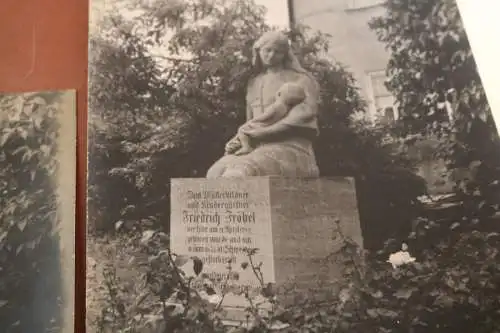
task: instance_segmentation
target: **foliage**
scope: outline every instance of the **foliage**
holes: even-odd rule
[[[168,249],[168,238],[164,233],[147,230],[140,235],[132,236],[129,245],[137,248],[141,255],[145,269],[134,278],[136,285],[140,285],[141,290],[136,299],[125,301],[127,290],[118,278],[112,266],[104,272],[104,277],[108,298],[98,319],[96,333],[105,332],[109,330],[136,333],[149,329],[148,332],[268,332],[278,328],[290,328],[290,324],[283,323],[290,317],[291,311],[295,312],[294,320],[301,322],[303,309],[299,305],[292,310],[279,305],[277,299],[273,284],[266,283],[262,277],[261,266],[253,261],[257,249],[247,249],[248,261],[236,263],[229,262],[227,266],[228,277],[239,270],[252,270],[260,284],[258,288],[249,288],[241,290],[234,290],[222,281],[211,281],[205,272],[202,261],[195,257],[189,258],[171,253]],[[223,322],[225,310],[222,306],[225,295],[230,292],[241,295],[248,302],[246,323],[241,327],[227,327]],[[310,323],[303,323],[306,328]]]
[[[203,264],[196,258],[186,258],[170,253],[167,236],[169,177],[201,177],[207,168],[222,152],[223,145],[244,117],[243,94],[248,78],[250,47],[255,37],[268,28],[264,23],[262,11],[251,2],[197,1],[140,3],[142,12],[131,22],[112,14],[102,25],[111,37],[92,37],[91,108],[93,112],[90,172],[90,216],[95,216],[94,227],[127,233],[131,240],[126,244],[138,252],[128,265],[141,267],[132,279],[137,292],[124,287],[113,267],[107,267],[105,274],[108,302],[104,304],[99,327],[121,332],[141,332],[147,329],[156,332],[267,332],[273,324],[287,324],[287,332],[345,332],[350,331],[411,332],[446,332],[463,328],[484,333],[499,330],[498,299],[490,296],[499,293],[498,269],[499,235],[486,229],[469,230],[478,220],[466,217],[449,225],[421,219],[408,223],[408,215],[415,215],[419,208],[415,197],[426,192],[421,180],[408,171],[412,166],[401,149],[418,141],[387,140],[388,127],[353,121],[351,116],[364,108],[351,77],[340,65],[331,63],[320,56],[328,46],[322,34],[312,35],[304,28],[291,32],[304,65],[314,73],[322,86],[321,137],[315,147],[322,175],[352,175],[356,176],[359,207],[365,235],[377,236],[372,245],[413,230],[407,238],[410,251],[417,260],[394,268],[385,259],[400,248],[389,242],[377,254],[366,256],[366,265],[359,265],[359,248],[345,236],[341,251],[346,282],[331,302],[318,304],[309,299],[285,308],[276,298],[272,287],[261,280],[260,295],[274,306],[264,315],[254,306],[248,306],[249,326],[240,328],[222,327],[220,320],[220,298],[225,296],[204,277]],[[448,138],[438,152],[455,162],[454,166],[470,165],[457,157],[462,148],[480,153],[463,125],[488,126],[488,110],[458,16],[451,3],[440,1],[388,1],[388,14],[372,24],[395,54],[389,65],[390,87],[395,92],[403,112],[403,134],[416,133]],[[429,111],[440,111],[442,100],[451,87],[457,91],[456,122],[432,121]],[[229,263],[228,272],[236,268],[252,269],[259,278],[259,266],[252,263],[250,251],[248,263]],[[463,92],[477,88],[479,102],[473,106],[462,101]],[[494,165],[482,155],[467,155],[481,160],[481,164]],[[455,20],[445,28],[438,17]],[[446,44],[425,51],[436,40]],[[481,228],[495,223],[481,217]],[[456,58],[462,57],[461,63],[449,62],[454,53]],[[460,38],[454,39],[453,29],[458,29]],[[443,25],[436,31],[422,28]],[[452,78],[453,86],[442,86]],[[420,37],[421,41],[412,41],[411,36]]]
[[[142,289],[137,298],[127,303],[123,301],[126,290],[120,291],[120,283],[113,274],[108,274],[106,280],[109,286],[110,302],[103,305],[106,325],[113,325],[114,330],[132,333],[141,332],[147,327],[153,332],[269,332],[278,327],[287,332],[333,332],[372,331],[384,333],[409,332],[452,332],[460,329],[477,332],[494,332],[500,328],[499,298],[494,296],[500,291],[499,269],[498,262],[500,254],[500,233],[491,231],[493,227],[479,229],[470,227],[473,223],[466,221],[455,222],[450,225],[441,225],[428,220],[421,219],[416,222],[408,243],[398,253],[397,242],[389,241],[379,254],[385,255],[382,260],[367,255],[363,265],[359,256],[362,252],[355,243],[340,232],[343,245],[338,251],[328,256],[339,254],[336,265],[342,264],[344,268],[344,279],[339,283],[340,292],[332,296],[329,301],[319,303],[308,296],[301,302],[285,305],[275,287],[261,279],[260,268],[252,259],[255,250],[249,249],[247,262],[228,264],[228,274],[239,269],[252,269],[261,283],[256,293],[246,292],[247,299],[261,299],[272,305],[265,309],[256,302],[249,302],[247,323],[240,328],[226,326],[220,321],[224,309],[219,307],[228,289],[217,289],[204,274],[204,269],[200,259],[177,256],[168,251],[168,240],[164,234],[150,230],[133,238],[133,244],[148,256],[141,260],[145,268],[134,280]],[[429,241],[437,245],[429,249]]]
[[[500,140],[465,31],[457,5],[456,0],[391,0],[386,3],[386,14],[373,20],[370,24],[380,39],[392,53],[386,70],[389,76],[387,87],[396,97],[402,116],[400,134],[415,133],[432,134],[442,142],[442,146],[434,154],[446,158],[450,168],[455,175],[456,191],[468,206],[464,213],[470,215],[490,215],[499,210],[500,195]]]
[[[325,156],[342,163],[351,161],[352,165],[345,165],[340,171],[333,169],[333,172],[325,175],[354,175],[356,180],[356,188],[358,207],[364,238],[365,247],[372,250],[381,248],[388,238],[404,239],[410,231],[412,218],[423,213],[423,208],[418,198],[427,194],[427,186],[421,177],[415,174],[415,165],[420,161],[411,159],[403,143],[394,139],[389,134],[392,129],[392,125],[382,124],[367,124],[364,120],[351,123],[352,130],[346,130],[341,127],[336,127],[335,131],[345,131],[340,139],[325,142],[334,142],[338,144],[334,152],[339,155],[331,156],[332,152],[318,150],[319,165]]]
[[[220,307],[207,299],[200,290],[194,287],[196,280],[204,280],[201,276],[204,264],[198,259],[191,260],[191,264],[194,268],[193,276],[189,276],[179,267],[186,264],[189,259],[172,254],[168,249],[168,238],[164,233],[146,230],[143,234],[133,238],[132,244],[142,255],[146,255],[147,262],[143,263],[144,267],[140,274],[140,278],[135,277],[135,282],[141,287],[136,299],[127,301],[124,295],[127,291],[122,288],[114,269],[111,265],[105,270],[104,276],[108,298],[109,306],[105,307],[97,323],[97,332],[104,332],[110,328],[114,330],[125,330],[131,332],[139,332],[147,327],[155,332],[215,332],[219,326],[222,331],[222,325],[217,320],[217,311]]]
[[[362,311],[357,311],[358,318],[345,324],[348,329],[376,327],[379,332],[453,332],[459,330],[479,332],[494,332],[500,328],[499,299],[491,296],[499,293],[500,283],[497,277],[499,268],[497,263],[500,251],[500,234],[491,231],[492,225],[487,229],[470,228],[471,222],[466,220],[443,226],[429,220],[419,220],[410,238],[409,245],[418,262],[399,266],[392,270],[387,270],[387,262],[372,262],[364,281],[360,285],[359,301],[362,306]],[[385,250],[394,251],[394,244],[388,246]],[[430,241],[437,245],[429,248]]]
[[[203,176],[211,164],[222,155],[225,142],[233,135],[245,114],[244,96],[251,69],[251,45],[262,32],[271,29],[264,23],[264,10],[250,1],[196,1],[135,3],[135,8],[142,8],[136,19],[126,20],[114,11],[101,22],[100,36],[91,36],[90,105],[92,112],[89,173],[89,212],[93,229],[110,231],[116,221],[123,221],[126,225],[141,221],[139,225],[160,223],[168,230],[169,178]],[[382,148],[382,129],[377,133],[352,126],[351,115],[364,110],[364,103],[359,96],[354,79],[340,64],[334,64],[322,56],[329,48],[326,35],[311,32],[304,27],[298,27],[289,34],[294,40],[294,46],[305,67],[312,71],[321,84],[321,133],[315,147],[322,176],[349,175],[359,179],[365,225],[374,225],[395,220],[409,222],[408,213],[412,214],[416,197],[424,192],[423,182],[411,173],[411,166],[389,149]],[[409,189],[401,192],[402,186],[387,195],[386,199],[373,203],[365,198],[384,197],[373,193],[374,189],[391,188],[399,184]],[[394,209],[396,202],[400,204],[398,213]]]
[[[0,284],[0,325],[4,332],[21,332],[32,331],[36,327],[38,332],[46,332],[58,323],[57,314],[51,313],[54,304],[58,304],[57,291],[54,296],[50,291],[59,289],[58,280],[53,278],[54,274],[58,277],[58,259],[56,194],[54,184],[57,168],[56,154],[59,124],[57,120],[57,105],[58,93],[50,93],[30,94],[0,94],[0,194],[0,265],[1,269]],[[51,290],[44,296],[34,296],[41,290]],[[43,313],[43,309],[52,309],[47,313]],[[56,322],[49,323],[50,319]]]

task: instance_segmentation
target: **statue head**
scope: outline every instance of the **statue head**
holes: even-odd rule
[[[306,92],[302,86],[293,82],[288,82],[283,84],[280,88],[277,93],[277,97],[282,101],[288,105],[293,106],[302,102],[306,99]]]
[[[311,85],[308,91],[314,95],[319,100],[320,87],[313,75],[302,67],[294,53],[289,38],[285,33],[278,31],[269,31],[265,33],[254,43],[252,51],[252,60],[254,75],[262,72],[267,68],[274,67],[291,70],[301,73],[309,77]]]
[[[265,33],[254,43],[252,51],[252,63],[256,71],[260,72],[269,67],[281,67],[295,70],[299,72],[306,72],[302,67],[293,53],[288,36],[282,32],[278,31],[270,31]]]

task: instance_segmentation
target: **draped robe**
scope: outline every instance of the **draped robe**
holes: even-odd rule
[[[307,74],[290,69],[283,69],[278,71],[269,71],[261,74],[252,79],[248,85],[246,99],[248,120],[264,112],[265,108],[275,101],[276,92],[286,82],[294,82],[300,84],[305,88],[307,95],[305,101],[294,107],[280,122],[286,126],[286,130],[273,135],[269,134],[262,137],[256,138],[252,142],[254,150],[248,154],[239,156],[228,154],[219,159],[207,172],[207,178],[233,177],[273,176],[309,178],[310,177],[318,177],[319,173],[313,149],[313,141],[318,133],[317,112],[319,91],[313,78]],[[252,137],[252,132],[248,131],[249,136]]]

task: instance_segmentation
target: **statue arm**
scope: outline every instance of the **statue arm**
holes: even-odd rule
[[[226,144],[225,149],[226,153],[232,153],[240,148],[241,148],[241,142],[239,139],[239,131],[237,131],[237,132]],[[246,119],[245,123],[241,126],[239,127],[242,128],[249,122],[253,119],[253,114],[251,106],[247,98],[245,102],[246,104],[245,113]],[[247,96],[248,94],[248,90],[251,86],[253,84],[253,80],[251,80],[248,85],[247,90]]]
[[[251,120],[252,120],[253,116],[253,114],[252,109],[250,105],[247,100],[246,109],[246,120],[247,122]]]
[[[234,136],[226,143],[225,147],[225,151],[227,154],[231,154],[241,148],[242,144],[239,138],[239,129]],[[247,121],[239,128],[241,128],[252,119],[252,114],[251,109],[248,103],[247,102],[246,109],[246,119]]]
[[[257,122],[268,122],[270,119],[275,118],[280,119],[284,117],[288,112],[287,106],[274,103],[266,108],[266,110],[261,114],[253,118],[252,121]]]
[[[262,136],[274,134],[279,133],[288,129],[288,125],[284,126],[280,125],[280,120],[287,115],[288,111],[287,107],[284,105],[271,105],[261,114],[257,116],[242,126],[244,133],[250,135],[251,137],[258,138]],[[262,128],[267,128],[272,127],[268,130],[261,130],[250,125],[257,123],[269,123],[272,119],[274,122],[270,124],[265,124]]]
[[[245,103],[246,103],[246,122],[250,121],[253,117],[253,114],[251,104],[249,97],[251,95],[251,91],[254,90],[253,87],[255,84],[255,78],[249,80],[247,87]]]
[[[263,139],[269,136],[272,136],[286,132],[292,128],[290,125],[281,121],[279,121],[267,126],[265,126],[245,129],[245,134],[249,136],[254,139]]]

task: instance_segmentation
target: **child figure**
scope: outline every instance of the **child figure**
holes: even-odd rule
[[[295,83],[287,82],[281,86],[276,94],[276,98],[274,103],[267,107],[265,111],[260,115],[250,120],[239,128],[237,136],[241,144],[241,148],[234,153],[236,155],[242,155],[247,154],[253,150],[250,141],[250,137],[245,133],[258,127],[263,127],[271,125],[279,121],[285,117],[293,107],[305,100],[306,96],[305,88]]]

